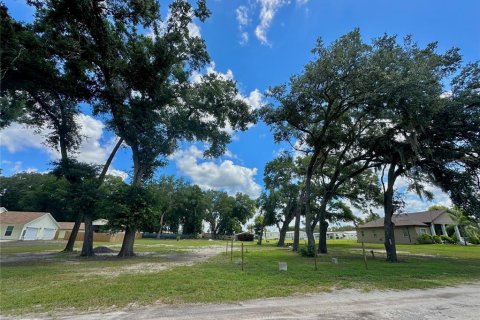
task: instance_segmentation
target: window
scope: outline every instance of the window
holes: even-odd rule
[[[364,237],[364,231],[361,231],[361,236]]]
[[[14,226],[7,226],[6,231],[4,235],[5,236],[11,236],[14,228]]]
[[[376,232],[375,234],[374,232],[373,237],[376,238],[377,236]]]
[[[420,228],[419,231],[420,234],[427,234],[427,229],[425,228]]]
[[[404,229],[403,232],[404,237],[408,237],[409,236],[408,231],[409,230]]]

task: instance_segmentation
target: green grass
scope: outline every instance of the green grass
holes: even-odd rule
[[[133,303],[145,305],[159,301],[169,303],[238,301],[255,298],[283,296],[300,293],[328,291],[334,288],[357,288],[363,290],[390,289],[430,288],[480,280],[480,246],[422,245],[398,246],[400,262],[394,264],[386,263],[380,254],[376,253],[377,259],[368,259],[368,270],[365,270],[360,244],[350,241],[329,241],[329,254],[318,256],[318,271],[314,270],[314,259],[303,257],[286,249],[275,247],[273,243],[260,247],[250,243],[245,245],[245,271],[241,273],[239,247],[236,243],[233,261],[224,253],[205,262],[188,267],[180,267],[153,273],[122,273],[116,276],[107,276],[99,272],[137,264],[167,261],[167,258],[147,256],[124,260],[114,258],[104,259],[79,259],[70,254],[59,254],[55,261],[5,264],[0,267],[0,306],[3,314],[16,314],[30,312],[45,312],[65,308],[74,308],[84,310],[115,306],[120,307]],[[226,241],[182,240],[155,240],[143,239],[135,242],[137,251],[162,253],[166,250],[181,251],[201,246],[220,245],[225,246]],[[288,263],[288,272],[278,272],[278,264],[281,260]],[[383,246],[367,244],[366,249],[380,250]],[[339,262],[336,266],[330,260],[335,256]]]

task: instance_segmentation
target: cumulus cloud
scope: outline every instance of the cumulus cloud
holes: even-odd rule
[[[127,172],[115,169],[111,169],[111,167],[107,172],[108,175],[119,177],[124,181],[129,177],[127,176],[129,176]]]
[[[189,31],[189,35],[192,37],[202,38],[201,37],[201,35],[200,26],[194,23],[189,23],[187,27]]]
[[[234,164],[233,160],[225,160],[218,162],[203,159],[203,152],[195,146],[192,146],[187,149],[176,152],[172,157],[175,162],[178,169],[203,189],[212,189],[225,191],[232,195],[238,192],[244,193],[252,197],[258,197],[261,191],[261,187],[255,182],[254,178],[257,173],[257,168],[249,168]]]
[[[449,207],[453,205],[450,198],[448,194],[444,192],[439,188],[433,185],[429,184],[424,185],[425,190],[431,192],[434,196],[432,200],[430,201],[425,198],[421,198],[416,194],[414,190],[408,190],[408,186],[410,185],[410,180],[402,176],[396,179],[395,186],[395,190],[401,193],[404,201],[406,205],[400,210],[403,212],[414,212],[423,211],[427,210],[430,206],[435,205],[443,205]],[[386,178],[384,178],[384,179],[386,183]]]
[[[267,32],[270,27],[273,20],[279,8],[288,3],[287,1],[283,0],[257,0],[260,4],[261,9],[260,12],[260,22],[257,26],[255,30],[255,35],[263,45],[270,45],[270,44],[267,38]]]
[[[111,139],[105,143],[101,143],[104,137],[104,124],[100,121],[90,116],[83,114],[79,114],[75,120],[79,126],[79,133],[82,137],[82,141],[79,147],[78,152],[73,155],[78,161],[100,165],[104,164],[116,142],[116,138]],[[13,123],[12,125],[4,129],[1,133],[0,146],[4,147],[11,153],[15,153],[30,148],[37,149],[47,154],[50,160],[58,160],[61,154],[55,149],[44,144],[45,137],[50,133],[49,128],[41,128],[37,129],[17,123]]]
[[[225,72],[221,72],[216,70],[216,66],[213,60],[206,68],[203,73],[195,71],[191,77],[191,82],[198,83],[202,81],[202,75],[207,74],[214,74],[222,79],[227,80],[234,80],[234,75],[231,69],[229,69]],[[257,89],[255,89],[247,95],[240,93],[237,94],[237,98],[243,100],[250,108],[250,110],[257,110],[262,106],[263,102],[263,94]],[[230,134],[234,134],[235,131],[228,122],[225,127],[221,129]],[[235,137],[232,138],[235,139]]]
[[[256,110],[260,108],[262,106],[263,100],[263,96],[261,92],[258,89],[252,90],[248,96],[241,96],[241,98],[244,102],[248,104],[252,110]]]
[[[249,24],[249,11],[247,7],[245,6],[241,6],[236,9],[236,17],[237,21],[240,26],[245,26]]]
[[[236,17],[240,34],[240,44],[244,45],[248,42],[249,38],[248,32],[245,31],[245,28],[250,24],[249,13],[249,8],[245,6],[241,6],[236,9]]]
[[[301,6],[305,5],[310,1],[308,0],[296,0],[296,4],[299,6]]]

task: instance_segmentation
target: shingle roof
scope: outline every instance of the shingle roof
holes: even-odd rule
[[[409,213],[393,214],[392,220],[396,226],[426,226],[431,223],[443,214],[447,212],[447,210],[436,210],[434,211],[429,211]],[[358,228],[376,228],[384,226],[384,217],[379,219],[375,220],[359,226]]]
[[[75,222],[58,222],[59,226],[60,224],[60,229],[71,230],[73,229]],[[79,230],[85,230],[85,226],[84,223],[81,223]]]
[[[0,224],[22,225],[32,221],[41,217],[49,213],[45,212],[25,212],[11,211],[8,211],[0,213]]]

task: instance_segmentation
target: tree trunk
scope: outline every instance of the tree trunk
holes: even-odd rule
[[[305,192],[303,188],[299,196],[299,200],[296,205],[295,208],[295,221],[294,234],[294,238],[292,250],[294,251],[298,251],[299,247],[300,222],[302,208],[304,201],[305,200],[303,200]]]
[[[310,160],[308,165],[306,177],[305,182],[305,200],[304,198],[305,206],[305,230],[307,235],[308,243],[308,249],[313,252],[315,249],[315,242],[313,234],[313,231],[311,227],[311,210],[310,206],[311,202],[311,182],[316,162],[319,152],[315,151]]]
[[[93,249],[93,235],[92,214],[89,212],[84,212],[85,233],[84,238],[82,249],[80,256],[87,257],[91,257],[95,255]]]
[[[161,216],[160,223],[160,228],[157,234],[157,237],[155,238],[160,239],[161,233],[162,235],[163,227],[163,222],[165,213],[164,212]]]
[[[322,199],[321,204],[319,210],[319,219],[320,229],[319,236],[318,253],[327,253],[326,234],[327,236],[328,223],[326,220],[326,216],[327,204],[330,200],[330,193],[325,193]]]
[[[263,224],[262,227],[259,237],[259,238],[257,242],[257,245],[262,245],[263,235],[265,226]]]
[[[83,212],[79,212],[73,228],[69,237],[69,239],[65,248],[63,251],[64,252],[73,252],[74,246],[79,229],[80,229],[81,223],[83,220],[83,216],[84,216]]]
[[[327,221],[324,220],[320,222],[320,232],[319,239],[318,252],[321,253],[327,253],[327,250],[326,237],[329,224]]]
[[[295,215],[291,214],[290,213],[289,217],[286,217],[284,222],[280,231],[279,240],[277,244],[277,246],[285,247],[285,239],[287,231],[288,231],[289,225],[293,219]]]
[[[392,219],[394,212],[393,195],[394,197],[394,185],[396,178],[395,170],[396,164],[394,160],[390,165],[388,173],[388,177],[387,188],[384,193],[384,224],[385,240],[384,245],[386,250],[387,258],[386,260],[390,262],[397,262],[396,246],[394,234],[394,224]]]
[[[122,247],[117,257],[125,258],[134,256],[134,245],[136,229],[131,227],[130,225],[125,225],[125,235],[122,243]],[[145,170],[140,164],[138,156],[134,151],[133,156],[134,170],[134,175],[132,181],[132,185],[137,185],[141,183]]]
[[[134,252],[134,243],[136,230],[133,229],[127,226],[125,232],[125,234],[121,249],[118,255],[118,257],[123,258],[133,257],[135,255]]]
[[[123,142],[123,138],[120,138],[111,152],[98,178],[97,183],[97,190],[102,185],[105,179],[108,169],[111,164],[116,153]],[[73,250],[77,235],[84,215],[83,212],[79,212],[73,229],[66,246],[63,252],[72,252]],[[88,230],[85,226],[85,237],[91,237],[93,242],[93,227]],[[63,150],[62,152],[62,160],[63,158]],[[66,148],[65,150],[65,156],[66,154]],[[83,254],[83,247],[82,252]],[[93,248],[92,251],[93,254]]]

